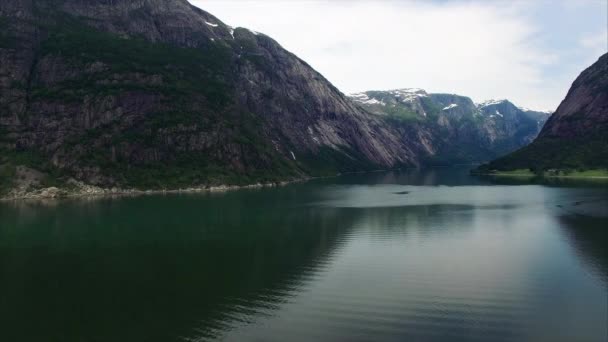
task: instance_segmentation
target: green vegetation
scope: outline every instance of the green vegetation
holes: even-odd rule
[[[295,172],[297,168],[293,162],[284,160],[259,134],[262,124],[259,118],[245,111],[227,111],[219,118],[209,120],[209,115],[191,112],[160,112],[151,114],[149,118],[138,125],[116,134],[111,134],[121,128],[113,123],[91,130],[66,142],[71,146],[77,146],[84,150],[80,155],[79,164],[99,167],[103,174],[111,175],[117,183],[142,189],[158,189],[186,187],[194,185],[208,185],[231,184],[241,185],[259,182],[273,182],[296,176]],[[225,132],[226,136],[211,146],[190,151],[187,141],[180,140],[181,132],[191,134],[192,130],[206,136],[217,136],[218,131]],[[133,156],[120,153],[122,145],[137,149],[139,154],[147,154],[146,160],[133,160]],[[230,162],[225,156],[239,150],[242,160],[233,160],[242,165],[241,169],[225,165]],[[172,132],[174,142],[170,148],[166,143],[167,132]],[[161,156],[158,162],[153,156]]]
[[[128,92],[143,92],[161,97],[160,108],[171,108],[148,114],[126,128],[116,121],[68,137],[66,143],[74,152],[80,166],[99,167],[102,174],[111,175],[118,183],[143,188],[173,188],[198,184],[242,184],[260,181],[274,181],[293,174],[293,165],[287,165],[259,135],[261,122],[248,113],[234,109],[230,47],[220,44],[209,44],[194,48],[180,48],[166,44],[149,42],[139,38],[127,39],[93,29],[76,18],[55,13],[44,26],[51,33],[39,51],[40,58],[47,56],[61,56],[73,70],[85,70],[95,63],[104,63],[91,72],[80,73],[78,78],[66,80],[52,87],[32,88],[32,101],[82,102],[84,98],[97,98],[122,95]],[[198,132],[211,135],[222,129],[232,132],[223,145],[231,145],[263,160],[262,165],[245,165],[245,170],[236,171],[225,167],[226,162],[217,152],[226,146],[212,147],[208,150],[188,151],[183,145],[180,153],[167,146],[163,132]],[[56,171],[46,165],[45,158],[22,151],[10,153],[11,165],[27,165],[46,171]],[[143,152],[164,155],[163,162],[129,160],[122,155],[113,156],[112,151],[121,146],[129,146]],[[254,164],[259,161],[251,160],[246,163]]]
[[[15,166],[20,165],[33,168],[44,169],[41,171],[49,171],[52,167],[42,155],[36,152],[31,151],[27,150],[20,151],[16,151],[3,148],[0,148],[0,164],[11,165]]]
[[[582,178],[608,178],[608,169],[597,169],[593,170],[549,170],[544,173],[545,176],[563,177]]]
[[[384,102],[384,104],[364,104],[363,107],[374,113],[382,115],[390,122],[396,124],[404,123],[406,124],[426,121],[428,119],[411,109],[401,103],[395,103],[394,95],[381,91],[368,91],[368,97]],[[431,111],[433,106],[432,103],[427,103]]]
[[[491,175],[504,176],[508,176],[527,177],[534,177],[538,175],[531,170],[529,169],[516,169],[514,170],[497,171],[490,174],[493,174]]]
[[[14,165],[6,164],[4,165],[0,165],[0,196],[8,192],[13,185],[14,177],[15,177],[16,169]]]
[[[577,171],[573,171],[573,172],[569,174],[565,174],[566,176],[577,177],[597,177],[608,178],[608,169],[603,169],[605,170],[595,170]]]
[[[17,167],[21,166],[38,171],[44,175],[41,180],[40,187],[61,186],[65,186],[66,175],[64,171],[55,167],[41,154],[37,152],[29,150],[16,151],[0,148],[0,195],[11,189],[15,184],[17,173]]]
[[[427,117],[431,119],[435,118],[440,114],[441,110],[441,109],[431,98],[427,97],[421,97],[420,100],[422,105],[424,109],[427,114]]]
[[[608,179],[608,170],[604,169],[588,170],[553,169],[538,173],[537,171],[529,169],[516,169],[518,170],[499,171],[495,170],[484,172],[473,171],[474,174],[505,177],[513,177],[536,178],[540,179],[547,178],[561,178],[602,179]]]
[[[0,48],[10,48],[14,46],[16,42],[16,39],[9,33],[11,33],[10,26],[8,22],[8,18],[0,17]]]
[[[387,116],[387,120],[397,123],[408,123],[421,122],[425,120],[425,118],[413,111],[408,110],[400,106],[387,106],[384,111]]]
[[[248,173],[240,173],[217,164],[207,163],[197,163],[201,160],[191,160],[187,154],[181,154],[176,157],[175,165],[170,168],[165,167],[162,163],[149,163],[145,165],[130,167],[117,166],[112,175],[120,178],[121,183],[126,184],[130,187],[141,189],[174,189],[205,185],[213,186],[226,184],[237,185],[245,185],[259,182],[264,183],[276,182],[288,178],[289,174],[282,174],[268,170],[258,170]]]
[[[488,164],[480,166],[479,172],[484,173],[495,171],[499,172],[527,168],[533,170],[535,174],[541,174],[551,170],[593,170],[608,169],[608,135],[599,131],[580,138],[564,139],[559,139],[555,138],[551,139],[545,138],[538,139],[531,144],[511,154],[496,160]]]
[[[126,38],[93,29],[75,18],[64,15],[54,15],[55,23],[46,25],[51,34],[41,47],[40,56],[59,55],[69,60],[76,69],[95,62],[102,62],[108,67],[96,73],[86,74],[81,78],[64,82],[57,87],[34,89],[33,97],[54,98],[59,100],[78,101],[86,95],[103,96],[134,90],[150,91],[163,94],[172,100],[189,95],[203,96],[212,108],[221,108],[231,104],[231,72],[230,67],[231,49],[223,44],[210,44],[195,48],[181,48],[161,43],[152,43],[140,38]],[[162,81],[152,85],[149,81],[124,80],[115,81],[110,84],[101,84],[101,80],[112,80],[112,76],[118,74],[155,76]]]

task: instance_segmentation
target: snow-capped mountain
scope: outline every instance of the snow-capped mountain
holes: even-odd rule
[[[400,127],[410,135],[420,135],[423,131],[427,145],[433,147],[432,159],[443,161],[454,161],[465,162],[485,160],[510,152],[526,145],[536,137],[551,113],[520,108],[506,99],[490,100],[475,104],[469,97],[453,94],[441,94],[429,93],[417,87],[383,91],[368,91],[349,95],[351,99],[369,112],[382,117],[396,127]]]

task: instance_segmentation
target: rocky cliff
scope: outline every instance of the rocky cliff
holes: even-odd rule
[[[348,171],[419,165],[419,143],[404,141],[399,133],[382,120],[355,105],[312,68],[269,37],[243,28],[232,28],[213,16],[181,0],[3,0],[0,4],[0,176],[0,187],[9,188],[15,179],[28,179],[27,186],[49,185],[74,180],[104,187],[174,188],[191,185],[269,181]]]
[[[484,172],[498,170],[530,169],[540,172],[552,169],[595,169],[608,168],[608,54],[604,54],[597,62],[582,72],[572,85],[568,93],[556,111],[545,124],[537,139],[527,146],[509,155],[481,167],[480,171]]]
[[[511,152],[531,142],[537,135],[550,114],[517,107],[507,100],[495,100],[476,104],[468,97],[452,94],[430,94],[421,89],[399,89],[387,91],[370,91],[350,95],[353,100],[369,112],[383,119],[400,132],[405,140],[409,137],[416,136],[427,145],[426,154],[422,154],[426,163],[445,164],[486,161]]]

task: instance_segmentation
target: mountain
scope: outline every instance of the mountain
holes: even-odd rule
[[[351,99],[369,112],[383,119],[400,131],[403,139],[409,141],[417,139],[424,141],[426,148],[426,163],[439,164],[465,163],[490,160],[513,151],[531,142],[536,136],[549,116],[547,112],[539,112],[517,107],[507,100],[494,100],[476,104],[468,97],[452,94],[430,94],[420,88],[383,91],[369,91],[350,95]]]
[[[591,66],[582,72],[572,85],[565,98],[556,111],[549,119],[536,139],[529,145],[513,153],[484,165],[479,168],[479,172],[488,172],[524,169],[530,169],[539,172],[553,169],[566,170],[577,170],[604,169],[608,168],[608,54],[604,54]]]
[[[191,5],[185,0],[3,0],[0,5],[0,188],[19,187],[23,192],[26,188],[83,183],[104,187],[141,188],[176,188],[195,185],[236,184],[267,182],[343,172],[420,165],[417,143],[408,144],[393,127],[355,105],[321,75],[268,36],[242,28],[232,28],[210,14]]]

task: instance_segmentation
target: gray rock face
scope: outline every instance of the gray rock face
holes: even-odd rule
[[[488,133],[497,139],[501,139],[508,150],[503,152],[510,152],[528,144],[536,137],[549,117],[551,113],[534,111],[520,108],[507,100],[501,100],[480,104],[478,107],[483,116],[490,119],[484,127]]]
[[[531,142],[536,137],[550,113],[532,111],[519,108],[507,100],[489,101],[476,105],[470,98],[453,94],[429,94],[420,89],[399,89],[387,91],[371,91],[351,95],[352,99],[366,110],[382,118],[399,131],[405,141],[417,140],[423,142],[422,156],[426,156],[426,162],[446,164],[461,162],[485,161],[513,151]]]
[[[608,132],[608,54],[605,54],[599,58],[597,62],[582,72],[580,76],[573,83],[566,97],[559,106],[554,115],[550,118],[540,134],[538,139],[549,138],[571,138],[582,137],[597,132]]]
[[[312,68],[268,37],[245,29],[229,27],[213,16],[191,5],[185,0],[3,0],[0,6],[0,164],[23,164],[63,178],[71,177],[91,184],[103,186],[176,187],[186,185],[267,181],[312,175],[420,164],[419,145],[403,140],[399,131],[355,105]]]

